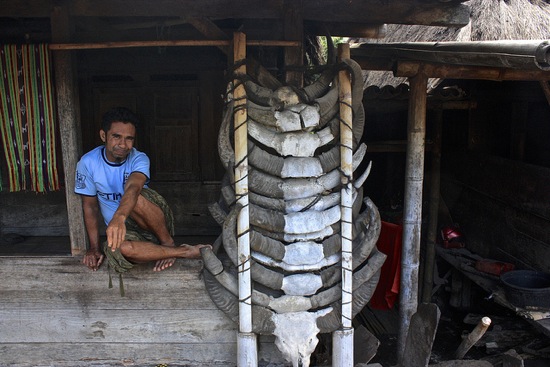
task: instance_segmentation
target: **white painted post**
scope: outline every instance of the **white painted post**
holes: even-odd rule
[[[420,244],[421,232],[422,207],[425,149],[427,87],[427,77],[421,73],[413,77],[409,78],[410,90],[408,120],[408,138],[406,158],[405,187],[403,221],[402,253],[401,264],[400,295],[399,299],[400,325],[398,336],[398,362],[407,362],[402,360],[412,315],[417,312],[418,302],[418,284]]]
[[[353,117],[352,108],[352,97],[350,75],[349,71],[343,70],[338,74],[340,113],[340,128],[341,180],[342,184],[341,197],[341,248],[342,280],[342,329],[333,333],[333,367],[353,367],[353,360],[352,291],[352,228],[353,220],[352,216],[353,196],[352,181],[353,175],[353,142],[352,121]],[[339,60],[350,58],[349,44],[339,44]]]
[[[257,347],[256,336],[252,331],[252,306],[251,302],[252,286],[250,270],[250,261],[251,255],[249,237],[249,217],[247,139],[248,135],[247,129],[246,93],[241,80],[237,79],[233,82],[235,86],[234,94],[234,129],[235,151],[235,190],[237,201],[242,207],[237,220],[238,250],[239,311],[239,331],[237,340],[238,366],[243,367],[257,367]],[[234,64],[243,61],[246,56],[246,37],[244,33],[234,32]],[[244,63],[235,70],[235,75],[246,75],[246,67]]]

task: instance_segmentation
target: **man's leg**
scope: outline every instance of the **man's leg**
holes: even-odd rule
[[[157,261],[154,268],[155,271],[159,271],[173,265],[173,260],[169,265],[165,263],[160,263],[160,261],[168,259],[185,258],[195,259],[196,258],[200,258],[200,248],[210,245],[199,245],[193,246],[185,244],[177,247],[173,246],[168,246],[158,245],[151,242],[139,241],[131,241],[125,240],[120,247],[121,252],[126,259],[134,263],[144,263],[152,261]]]
[[[131,215],[131,219],[141,228],[153,234],[158,240],[160,246],[152,242],[138,241],[124,241],[121,247],[121,251],[122,255],[131,261],[136,262],[157,261],[153,270],[158,271],[163,270],[173,265],[177,257],[189,257],[194,258],[196,252],[198,255],[198,247],[192,252],[182,250],[189,246],[193,251],[193,247],[187,245],[176,248],[174,240],[172,236],[173,228],[173,217],[171,211],[163,197],[151,189],[144,189],[139,197],[135,207]],[[131,242],[131,244],[125,242]]]
[[[131,217],[139,227],[153,233],[159,241],[160,245],[167,246],[175,246],[175,244],[167,222],[166,216],[162,209],[156,204],[148,200],[142,195],[140,195],[134,209],[131,214]]]

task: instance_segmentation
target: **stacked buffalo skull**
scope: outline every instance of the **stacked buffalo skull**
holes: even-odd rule
[[[346,68],[352,73],[353,145],[353,170],[360,168],[367,147],[359,142],[363,133],[364,117],[362,102],[363,85],[360,67],[350,59],[340,65],[327,68],[316,81],[302,89],[283,86],[264,69],[256,67],[257,74],[239,78],[229,84],[226,100],[226,109],[219,136],[219,154],[226,171],[220,201],[210,206],[211,213],[224,230],[211,250],[203,249],[206,287],[214,303],[238,324],[238,282],[236,272],[238,261],[237,219],[241,206],[237,204],[234,186],[234,149],[232,142],[234,107],[233,89],[236,83],[243,83],[245,88],[248,132],[248,173],[252,292],[253,333],[274,335],[276,344],[283,356],[295,366],[309,366],[310,357],[318,342],[317,334],[333,332],[341,327],[341,212],[340,203],[342,175],[340,170],[338,69]],[[385,256],[375,248],[380,229],[380,217],[377,209],[369,198],[363,198],[362,187],[370,169],[370,164],[361,172],[355,172],[353,183],[353,315],[357,314],[370,299],[376,286]]]

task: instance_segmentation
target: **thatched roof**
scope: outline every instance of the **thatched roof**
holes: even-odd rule
[[[387,25],[387,36],[378,40],[367,40],[367,43],[423,42],[472,41],[517,40],[533,40],[550,39],[550,1],[536,0],[472,0],[465,3],[471,10],[470,23],[462,28],[435,27],[415,25],[403,25],[391,24]],[[407,81],[406,78],[395,78],[391,72],[381,71],[367,71],[365,78],[365,85],[375,85],[379,86],[390,85],[396,86]],[[431,88],[436,86],[439,80],[431,80]]]

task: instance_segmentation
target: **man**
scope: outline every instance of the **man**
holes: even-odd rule
[[[106,255],[110,266],[118,270],[121,265],[127,270],[134,263],[156,262],[153,270],[160,271],[172,266],[177,258],[200,258],[200,248],[210,245],[191,246],[186,244],[176,247],[173,237],[173,218],[172,213],[165,200],[158,193],[146,187],[149,180],[149,158],[143,153],[134,148],[138,120],[134,113],[128,109],[120,107],[108,111],[103,117],[100,136],[104,144],[85,154],[77,164],[75,192],[82,197],[85,224],[90,246],[82,262],[94,271],[98,269]],[[107,238],[103,250],[99,243],[99,212],[107,225],[106,234]]]

